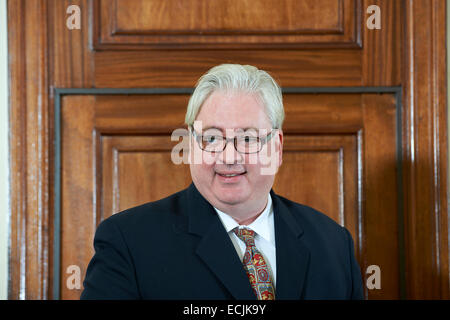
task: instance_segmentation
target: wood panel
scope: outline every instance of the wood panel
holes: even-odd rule
[[[94,253],[92,245],[97,224],[96,222],[98,203],[98,187],[96,183],[96,176],[97,168],[95,158],[98,140],[95,131],[93,131],[95,118],[95,96],[74,96],[72,97],[63,97],[62,101],[61,120],[61,186],[60,194],[61,202],[60,214],[60,230],[55,238],[58,242],[58,235],[60,240],[60,250],[56,257],[58,261],[60,279],[55,285],[60,285],[60,299],[78,299],[83,288],[70,290],[66,284],[70,275],[65,272],[71,266],[76,266],[80,268],[80,274],[85,275],[87,264]]]
[[[249,50],[245,46],[239,45],[237,50],[229,50],[219,47],[198,46],[203,50],[192,51],[191,55],[182,50],[183,46],[177,46],[168,50],[149,50],[144,43],[137,44],[128,50],[117,52],[120,47],[108,48],[95,54],[96,78],[96,87],[190,87],[194,85],[199,75],[213,66],[225,62],[256,65],[274,74],[283,86],[389,86],[401,84],[401,57],[403,45],[402,39],[403,1],[371,1],[354,2],[357,11],[356,18],[356,30],[362,30],[359,40],[363,46],[354,50],[335,49],[331,50],[312,50],[307,47],[301,50],[287,47],[288,43],[284,42],[284,50],[278,50],[274,47],[270,47],[270,51],[265,50],[269,44],[264,45],[260,50]],[[379,30],[366,29],[366,20],[369,16],[363,9],[372,4],[380,5],[383,28]],[[146,50],[145,54],[135,50]],[[325,45],[332,46],[332,41]]]
[[[151,199],[160,199],[188,187],[192,180],[190,175],[189,166],[185,164],[174,165],[171,159],[171,152],[175,144],[167,135],[161,136],[116,136],[102,135],[102,183],[101,187],[102,193],[102,206],[100,219],[104,219],[115,213],[147,202]]]
[[[66,271],[69,266],[79,266],[82,276],[86,271],[87,265],[93,253],[92,243],[96,227],[103,219],[119,211],[144,202],[157,200],[179,190],[190,184],[190,172],[187,166],[177,166],[171,162],[170,152],[175,144],[170,138],[171,132],[179,126],[184,114],[175,112],[186,106],[187,95],[169,95],[133,96],[133,100],[127,95],[122,96],[64,95],[61,101],[61,132],[55,134],[61,136],[61,188],[60,192],[61,208],[57,208],[61,220],[59,236],[61,248],[59,257],[60,271],[58,269],[61,299],[78,299],[82,289],[70,289],[65,285],[69,276]],[[158,117],[158,111],[170,107],[174,112],[172,116]],[[142,137],[128,135],[132,132],[151,135]],[[156,132],[164,136],[153,136]],[[169,175],[172,182],[167,184]],[[173,177],[174,172],[180,173]],[[158,171],[153,167],[158,165]]]
[[[88,0],[47,0],[48,11],[45,18],[48,20],[48,35],[50,39],[48,45],[47,52],[50,62],[48,78],[53,88],[94,87],[94,82],[96,70],[94,62],[95,55],[91,48],[91,43],[90,32],[91,26]],[[80,8],[80,29],[76,29],[70,30],[66,28],[66,20],[68,17],[66,10],[71,5],[78,5]]]
[[[285,121],[283,125],[283,131],[286,133],[316,133],[320,132],[335,133],[356,133],[364,126],[360,95],[342,92],[338,94],[328,94],[326,100],[322,94],[304,94],[300,96],[297,94],[284,94],[283,100],[285,111]],[[301,96],[301,101],[298,100]]]
[[[362,62],[361,60],[362,69],[363,85],[368,86],[396,86],[402,84],[402,57],[404,43],[402,40],[404,23],[398,23],[405,20],[403,16],[405,10],[403,1],[363,0],[362,8],[367,8],[371,5],[377,5],[380,9],[380,17],[382,25],[382,29],[369,29],[364,26],[362,35],[363,41]],[[366,13],[363,24],[370,14]]]
[[[186,108],[189,98],[189,94],[153,94],[150,100],[148,95],[134,95],[132,101],[113,95],[100,95],[96,97],[96,110],[95,127],[103,133],[109,133],[113,134],[122,133],[162,133],[166,134],[176,129],[184,126],[184,117],[186,112]],[[166,111],[171,110],[169,115]],[[137,119],[136,115],[141,115]]]
[[[196,0],[187,2],[148,0],[122,0],[106,1],[102,0],[101,10],[113,9],[112,16],[113,34],[153,34],[157,33],[166,34],[220,34],[227,33],[250,34],[265,34],[269,33],[282,34],[315,33],[343,33],[343,20],[354,12],[348,12],[350,3],[349,1],[320,0],[313,3],[288,1],[284,0],[280,1],[269,0],[241,1],[236,0],[208,1]],[[344,5],[346,10],[344,16]]]
[[[252,64],[272,73],[283,87],[299,87],[402,86],[402,110],[395,118],[392,114],[393,95],[333,95],[333,99],[323,99],[316,95],[305,95],[301,98],[318,112],[301,117],[308,110],[290,94],[285,97],[287,114],[293,121],[286,121],[287,136],[301,135],[352,136],[357,138],[358,172],[359,207],[360,231],[357,235],[358,252],[362,269],[371,264],[382,266],[382,290],[365,292],[375,298],[449,299],[447,190],[447,133],[445,73],[445,49],[446,2],[439,0],[354,1],[356,13],[353,17],[344,6],[351,1],[342,1],[343,15],[338,25],[343,27],[342,32],[332,33],[336,20],[321,21],[308,31],[309,26],[320,19],[314,14],[305,19],[277,25],[257,19],[245,26],[248,33],[259,24],[293,33],[285,37],[300,37],[275,44],[261,42],[261,37],[275,37],[277,29],[269,29],[265,35],[245,35],[247,43],[236,41],[217,45],[191,42],[195,34],[180,34],[178,44],[156,46],[148,40],[171,32],[165,24],[157,26],[159,35],[151,34],[152,25],[143,23],[132,27],[125,12],[107,18],[118,25],[104,25],[93,12],[102,13],[100,2],[92,0],[8,0],[8,26],[10,85],[11,204],[9,297],[13,299],[45,299],[53,297],[53,230],[55,189],[53,182],[55,151],[54,88],[128,88],[193,87],[199,76],[214,65],[226,62]],[[86,134],[93,141],[81,140],[78,145],[93,143],[97,154],[102,154],[101,135],[120,150],[138,138],[146,139],[151,136],[168,134],[171,126],[177,127],[184,112],[180,102],[187,97],[172,97],[152,112],[159,121],[152,126],[141,118],[133,129],[124,109],[131,108],[138,113],[148,109],[145,100],[132,95],[122,103],[121,108],[110,108],[115,97],[97,96],[86,105],[95,104],[100,116],[94,116],[96,130]],[[380,5],[382,29],[370,30],[364,26],[368,15],[365,10],[370,3]],[[81,30],[65,29],[67,7],[73,3],[81,7]],[[95,186],[92,211],[101,212],[102,180],[79,180],[73,189],[89,181]],[[152,153],[124,153],[119,164],[125,165],[134,159],[151,162]],[[91,250],[64,252],[65,261],[84,261]],[[203,36],[222,41],[238,33],[231,28],[220,34]],[[330,152],[322,160],[336,168],[336,153]],[[170,104],[178,122],[167,120],[164,111]],[[99,26],[114,43],[100,44]],[[394,117],[401,131],[402,145],[394,145],[399,137],[392,126]],[[398,189],[402,190],[401,202],[395,204],[392,197]],[[142,197],[121,199],[118,204],[142,201]],[[89,227],[79,230],[83,233],[94,232],[95,219]],[[91,164],[97,169],[103,163],[98,156]],[[345,29],[351,19],[355,24],[353,31]],[[324,10],[325,16],[334,10],[333,4]],[[64,297],[76,297],[76,292],[65,292]],[[310,6],[313,13],[316,5],[324,2],[317,1]],[[62,236],[70,236],[70,230],[64,229]],[[295,156],[314,158],[311,153]],[[194,23],[188,33],[199,29]],[[320,42],[327,37],[339,40]],[[73,223],[87,223],[74,218]],[[74,175],[67,170],[66,179]],[[383,187],[384,193],[373,193]],[[386,237],[395,240],[382,243]],[[394,167],[400,158],[401,167]],[[334,207],[327,203],[324,210]],[[135,6],[144,5],[137,0]],[[87,173],[94,175],[102,170]]]
[[[365,129],[361,132],[362,139],[360,148],[363,150],[362,179],[359,183],[363,189],[361,197],[361,211],[364,217],[362,251],[367,250],[363,254],[365,261],[360,263],[364,266],[362,270],[363,277],[367,278],[365,271],[369,265],[379,265],[381,272],[381,290],[369,290],[365,287],[366,293],[372,299],[398,299],[403,297],[404,278],[403,220],[405,212],[399,204],[403,197],[399,176],[402,172],[402,163],[399,151],[400,137],[398,133],[398,118],[402,113],[395,107],[397,103],[395,95],[387,94],[366,94],[361,96],[362,115]]]
[[[305,204],[325,213],[342,226],[346,226],[354,236],[358,235],[358,192],[357,187],[358,175],[358,162],[357,137],[353,135],[337,135],[333,136],[323,135],[286,135],[284,140],[283,157],[283,164],[276,176],[274,191],[298,203]],[[355,246],[359,247],[357,237]]]
[[[397,169],[396,146],[390,142],[396,131],[396,100],[393,94],[306,94],[286,94],[286,118],[283,166],[277,176],[274,189],[277,193],[320,210],[350,231],[355,241],[355,251],[363,272],[370,263],[380,265],[383,270],[383,288],[376,298],[399,298],[399,285],[398,262],[401,257],[399,249],[397,199],[399,191],[395,173]],[[186,102],[187,95],[160,94],[146,95],[90,95],[64,95],[61,104],[61,187],[61,243],[60,274],[61,295],[62,299],[78,299],[81,290],[69,290],[65,285],[68,276],[65,272],[68,266],[79,265],[84,275],[92,253],[92,242],[96,226],[104,219],[115,213],[130,207],[165,197],[188,186],[191,180],[187,164],[175,165],[171,159],[171,150],[179,141],[172,141],[170,137],[173,130],[178,129],[180,113]],[[154,109],[163,102],[174,111],[163,124]],[[389,249],[389,253],[379,254],[378,245]],[[378,221],[388,224],[380,234]],[[367,292],[369,297],[374,297],[375,292]],[[117,119],[124,119],[119,127]],[[330,117],[341,121],[330,121]]]
[[[360,0],[320,0],[312,2],[285,0],[229,0],[217,1],[197,0],[184,2],[168,0],[98,0],[93,3],[94,21],[94,46],[96,50],[137,49],[167,48],[176,49],[203,49],[207,48],[222,49],[230,48],[239,49],[247,48],[290,47],[360,47],[360,27],[358,20]]]
[[[226,50],[215,51],[209,50],[200,50],[189,56],[184,51],[145,51],[145,55],[138,51],[105,51],[97,52],[95,56],[95,87],[119,88],[157,87],[194,87],[200,75],[214,66],[223,63],[234,63],[255,65],[271,73],[283,87],[346,86],[360,86],[362,81],[361,52],[354,50],[308,50],[296,51],[275,49],[270,51],[270,56],[266,51],[260,50],[249,51],[245,50],[234,51]]]

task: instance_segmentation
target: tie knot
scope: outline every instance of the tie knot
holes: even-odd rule
[[[255,245],[254,240],[255,232],[252,230],[244,228],[235,228],[233,231],[238,237],[240,239],[248,246],[253,246]]]

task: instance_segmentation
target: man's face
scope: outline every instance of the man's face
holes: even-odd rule
[[[190,163],[191,176],[195,185],[201,194],[214,206],[222,211],[255,213],[254,211],[263,209],[267,199],[267,195],[273,185],[275,174],[282,161],[282,142],[283,134],[281,130],[275,130],[271,139],[265,144],[259,153],[249,154],[242,154],[236,151],[231,140],[223,152],[212,153],[201,150],[195,138],[191,137],[192,149]],[[254,94],[238,93],[227,93],[220,90],[212,93],[204,103],[196,119],[196,124],[200,123],[201,127],[194,125],[194,129],[198,135],[214,132],[228,138],[250,135],[264,137],[273,130],[270,122],[265,112],[264,107]],[[240,174],[229,178],[223,175]],[[193,157],[203,160],[194,162]]]

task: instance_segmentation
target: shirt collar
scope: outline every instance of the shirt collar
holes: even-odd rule
[[[264,210],[258,217],[258,218],[249,225],[245,226],[240,226],[232,217],[225,213],[214,207],[219,217],[227,232],[231,232],[233,229],[237,227],[250,229],[269,242],[272,242],[271,223],[270,224],[271,218],[273,221],[273,211],[272,200],[269,192],[267,204]]]

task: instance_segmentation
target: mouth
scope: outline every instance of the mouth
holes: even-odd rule
[[[216,172],[216,174],[218,179],[221,183],[228,184],[235,184],[240,183],[247,171],[243,171],[245,172],[220,172],[222,173]]]
[[[216,174],[220,175],[218,176],[227,177],[233,177],[246,174],[246,171],[239,173],[222,173],[216,172]]]

